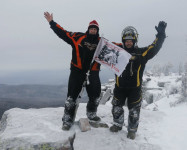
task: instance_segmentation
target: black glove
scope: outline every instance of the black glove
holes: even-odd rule
[[[156,31],[157,29],[158,34],[165,35],[165,31],[167,24],[166,22],[162,21],[160,21],[157,28],[157,26],[155,26]]]

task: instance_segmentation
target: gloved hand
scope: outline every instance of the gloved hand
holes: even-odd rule
[[[165,31],[167,24],[166,22],[162,21],[160,21],[157,28],[157,26],[155,26],[156,31],[157,29],[158,34],[164,34],[165,36]]]

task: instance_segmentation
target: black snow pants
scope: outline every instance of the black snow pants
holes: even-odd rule
[[[63,123],[66,123],[71,125],[76,114],[75,115],[75,111],[77,104],[76,102],[80,92],[81,92],[83,83],[85,81],[86,77],[86,72],[79,70],[71,70],[69,78],[68,89],[67,99],[65,103],[65,107],[63,119]],[[99,76],[99,71],[91,71],[89,77],[89,83],[90,84],[86,85],[86,89],[89,99],[87,105],[87,112],[97,112],[97,108],[99,104],[99,99],[101,91],[101,84]]]
[[[131,131],[136,132],[138,128],[139,122],[140,111],[141,107],[142,97],[141,87],[133,88],[120,88],[117,86],[115,86],[114,91],[114,97],[112,101],[112,106],[113,104],[112,111],[114,124],[115,124],[118,126],[122,127],[124,122],[124,111],[123,107],[125,104],[125,103],[127,99],[127,106],[129,111],[128,122],[128,131]]]

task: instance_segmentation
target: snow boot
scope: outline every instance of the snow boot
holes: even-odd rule
[[[114,124],[114,125],[110,127],[110,131],[113,132],[117,132],[123,129],[121,128],[123,127],[118,126]]]
[[[101,118],[96,115],[96,112],[87,112],[87,116],[90,121],[94,121],[97,122],[101,121]]]
[[[62,130],[66,130],[66,131],[70,129],[74,122],[74,119],[76,115],[76,109],[77,105],[75,101],[76,100],[74,100],[70,97],[68,97],[65,103],[65,105],[64,114],[62,119],[63,123]]]
[[[136,132],[130,131],[128,131],[127,138],[134,140],[136,136]]]
[[[96,115],[97,111],[97,108],[99,104],[100,98],[96,97],[90,97],[88,102],[87,105],[87,111],[86,109],[87,113],[87,116],[90,121],[97,121],[97,122],[101,120],[101,118]]]
[[[97,122],[101,121],[101,118],[97,116],[96,116],[92,118],[87,118],[91,121],[95,121]]]
[[[71,126],[70,124],[63,124],[62,129],[62,130],[66,131],[70,130]]]

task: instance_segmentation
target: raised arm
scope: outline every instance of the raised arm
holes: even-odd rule
[[[60,25],[53,21],[53,14],[51,14],[48,12],[44,12],[44,16],[49,23],[51,27],[52,30],[56,33],[58,37],[62,39],[69,44],[72,44],[73,42],[73,37],[72,39],[73,33],[71,32],[69,32],[63,29],[64,28],[60,26]]]
[[[156,39],[154,41],[151,45],[145,48],[144,49],[142,55],[144,57],[148,60],[152,58],[158,53],[161,48],[164,41],[166,37],[165,30],[167,25],[168,24],[163,21],[160,21],[157,27],[156,25],[155,28],[157,31]]]

